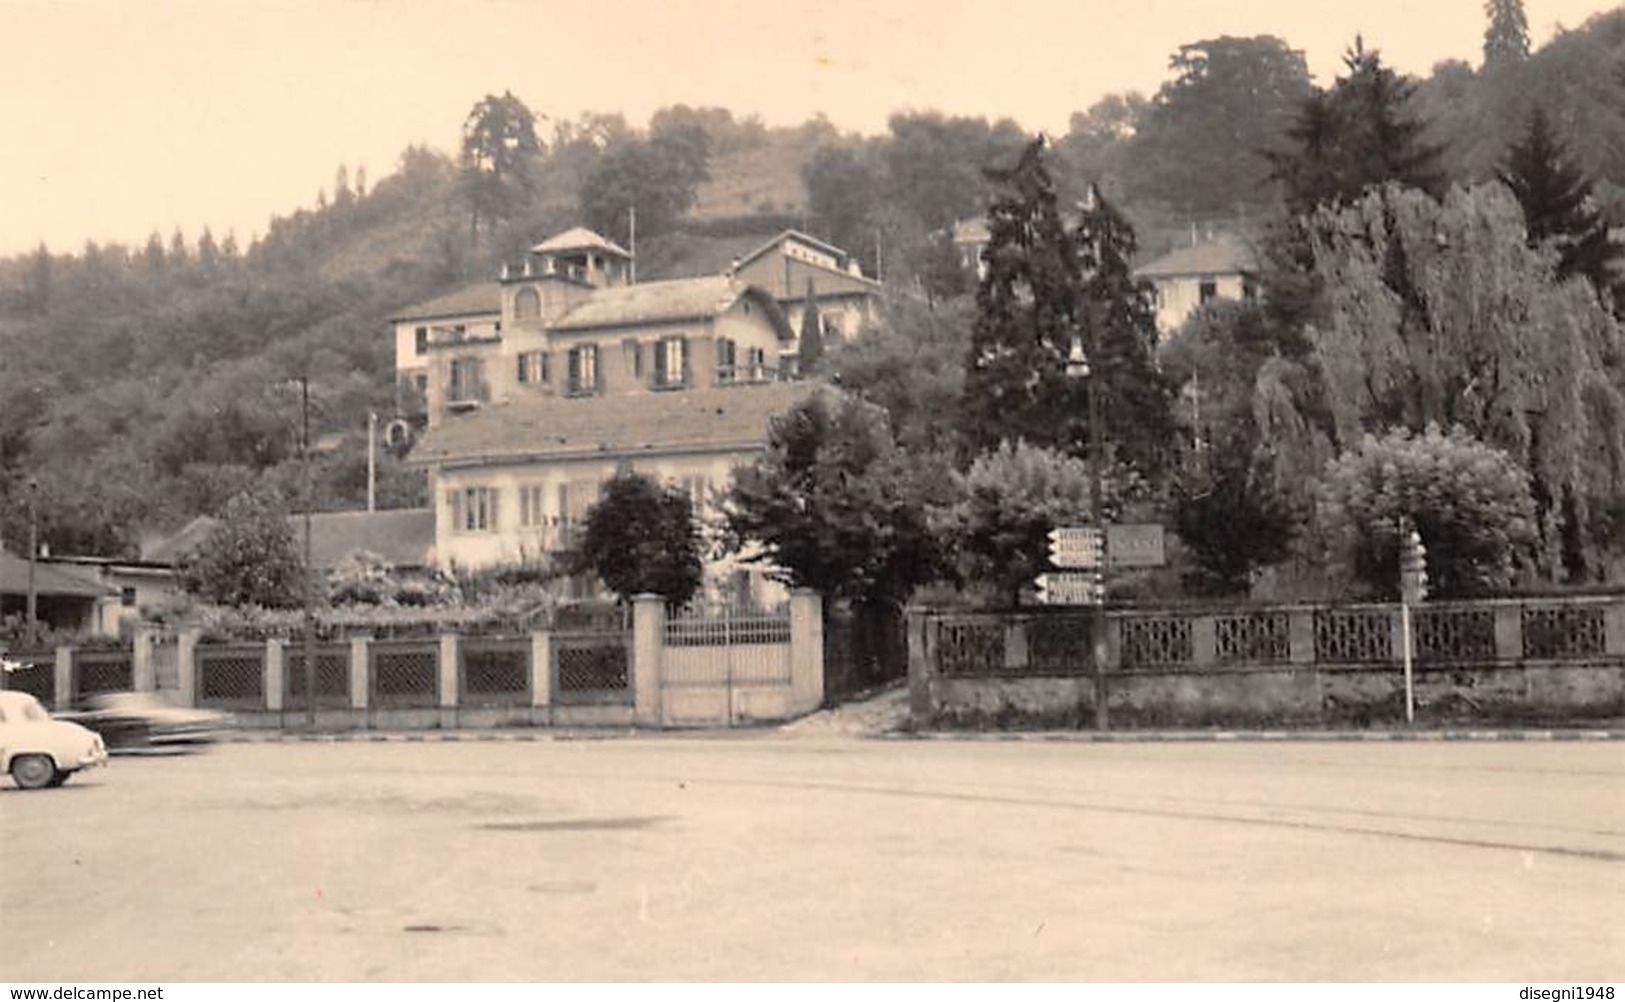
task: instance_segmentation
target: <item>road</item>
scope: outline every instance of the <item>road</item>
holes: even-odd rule
[[[55,792],[0,789],[0,981],[1149,980],[1467,980],[1586,983],[1625,972],[1625,746],[1618,743],[1432,743],[1090,744],[1053,742],[797,740],[774,735],[562,741],[228,745],[190,758],[124,758]]]

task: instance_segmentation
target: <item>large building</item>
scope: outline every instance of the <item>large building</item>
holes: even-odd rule
[[[522,262],[506,266],[496,287],[496,313],[457,312],[489,293],[477,287],[395,317],[398,354],[423,375],[428,424],[410,459],[426,471],[434,512],[436,562],[443,567],[476,569],[531,560],[564,548],[606,479],[627,467],[688,489],[703,504],[713,489],[725,487],[734,467],[757,457],[766,442],[769,420],[812,391],[811,385],[780,380],[780,359],[795,343],[795,332],[778,300],[766,287],[744,280],[752,261],[730,274],[633,284],[630,253],[596,234],[578,228],[536,245]],[[455,323],[437,332],[432,314]]]

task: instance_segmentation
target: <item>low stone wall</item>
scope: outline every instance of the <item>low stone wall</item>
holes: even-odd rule
[[[1096,677],[1086,614],[977,614],[910,612],[910,705],[915,726],[924,728],[1037,729],[1094,727],[1097,692],[1104,690],[1110,727],[1123,729],[1180,727],[1277,728],[1388,726],[1406,723],[1403,645],[1396,607],[1291,607],[1115,613],[1104,617],[1106,661]],[[1546,599],[1524,603],[1506,601],[1430,609],[1426,645],[1412,667],[1414,711],[1417,725],[1562,724],[1625,717],[1625,600],[1578,600],[1560,605]],[[1278,640],[1238,653],[1236,623],[1267,624]],[[1478,657],[1450,657],[1452,644],[1472,649]]]

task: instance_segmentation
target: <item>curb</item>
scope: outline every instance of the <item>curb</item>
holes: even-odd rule
[[[1027,741],[1089,743],[1268,743],[1354,742],[1359,743],[1408,742],[1580,742],[1625,741],[1625,729],[1452,729],[1446,730],[1390,731],[1331,730],[1325,731],[1145,731],[1095,732],[946,732],[942,731],[881,735],[884,740],[911,741]]]
[[[997,732],[902,732],[843,735],[858,740],[941,742],[1027,742],[1112,744],[1185,743],[1347,743],[1580,742],[1625,741],[1625,729],[1450,729],[1446,730],[1388,731],[1332,730],[1318,731],[1233,731]],[[388,732],[354,731],[317,734],[266,731],[238,732],[220,739],[223,744],[441,743],[523,743],[601,741],[634,738],[694,736],[695,732],[633,731],[615,730],[600,732],[497,732],[475,731]],[[733,731],[719,731],[716,736],[749,737]],[[778,733],[770,729],[755,732],[764,735]]]

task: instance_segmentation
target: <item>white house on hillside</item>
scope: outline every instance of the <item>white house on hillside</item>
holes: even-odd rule
[[[1219,299],[1255,301],[1257,297],[1258,258],[1248,241],[1232,235],[1222,235],[1175,250],[1136,269],[1136,276],[1151,282],[1155,290],[1158,333],[1163,339],[1176,332],[1198,307]]]

